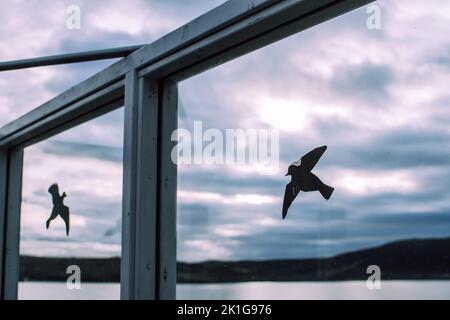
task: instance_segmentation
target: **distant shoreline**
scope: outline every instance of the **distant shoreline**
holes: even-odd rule
[[[331,258],[246,261],[208,261],[196,263],[177,262],[177,283],[184,284],[229,283],[256,282],[298,282],[366,280],[369,276],[366,268],[371,265],[378,265],[381,269],[381,279],[386,280],[450,280],[450,238],[442,239],[429,239],[396,241],[382,246],[341,254]],[[82,271],[81,278],[83,282],[96,282],[109,283],[120,282],[120,258],[54,258],[27,256],[21,256],[20,273],[20,281],[66,281],[68,276],[66,270],[69,265],[79,265]]]

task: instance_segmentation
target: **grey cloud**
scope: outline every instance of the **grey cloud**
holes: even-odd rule
[[[377,65],[367,61],[367,62],[356,65],[352,65],[344,66],[338,69],[330,85],[338,92],[348,95],[356,95],[361,97],[361,98],[376,102],[386,101],[388,97],[388,87],[394,79],[394,74],[389,65]]]
[[[372,246],[379,245],[388,242],[403,239],[419,237],[435,237],[449,235],[446,227],[448,220],[448,215],[438,219],[438,213],[431,217],[425,214],[404,214],[404,218],[396,215],[380,215],[371,220],[349,219],[340,223],[331,224],[321,221],[320,227],[313,228],[291,227],[287,223],[283,226],[264,228],[250,228],[249,234],[229,237],[218,237],[209,233],[206,228],[203,233],[196,235],[195,240],[211,241],[234,253],[231,259],[256,259],[309,257],[328,256]],[[184,255],[185,260],[190,258]],[[183,246],[183,241],[178,245]]]
[[[363,165],[365,163],[367,167],[378,168],[406,168],[424,166],[449,166],[450,152],[448,138],[448,134],[445,132],[434,131],[431,127],[427,130],[420,131],[404,127],[386,133],[367,142],[367,146],[359,149],[353,147],[352,154],[354,160],[353,164]]]
[[[442,167],[443,173],[450,164],[450,145],[449,134],[445,129],[428,127],[423,129],[417,129],[412,126],[397,127],[372,136],[357,144],[347,144],[347,137],[357,134],[361,130],[343,121],[337,121],[334,125],[331,121],[316,121],[314,127],[320,135],[310,140],[306,140],[310,149],[318,145],[328,144],[328,150],[317,166],[325,167],[331,165],[344,168],[355,168],[367,170],[384,169],[401,169],[425,167]],[[280,145],[281,159],[289,159],[293,161],[303,153],[308,151],[303,136],[295,134],[281,134],[280,139]],[[328,134],[333,131],[332,137]]]
[[[450,68],[450,46],[447,47],[447,52],[431,58],[430,57],[426,57],[426,59],[421,63],[427,63],[431,60],[434,63],[445,68]]]
[[[181,172],[179,172],[178,185],[179,189],[183,189],[207,192],[214,192],[226,195],[232,195],[237,193],[246,194],[261,194],[265,195],[270,194],[275,194],[288,183],[288,179],[283,177],[271,176],[266,176],[257,174],[249,175],[240,175],[231,176],[228,170],[232,170],[230,166],[218,166],[214,172],[204,171],[198,169],[194,169],[195,166],[188,166]],[[191,172],[189,168],[194,168]]]
[[[123,153],[123,149],[114,147],[97,145],[85,143],[70,142],[66,141],[50,140],[45,143],[42,148],[45,153],[50,154],[63,156],[70,157],[76,157],[91,158],[103,160],[118,163],[122,163]]]
[[[404,228],[411,227],[415,227],[419,226],[422,228],[425,226],[430,226],[435,227],[441,225],[450,225],[450,208],[446,209],[448,210],[433,211],[417,213],[394,213],[386,214],[368,215],[363,218],[363,222],[366,223],[381,225],[386,225],[391,227],[400,225]]]
[[[209,214],[209,210],[208,206],[201,204],[185,204],[181,203],[178,208],[177,221],[177,225],[208,225],[209,218],[210,218]]]

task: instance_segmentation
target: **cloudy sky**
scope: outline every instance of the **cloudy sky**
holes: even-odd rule
[[[366,25],[368,17],[366,8],[362,8],[180,83],[180,127],[192,130],[194,121],[203,121],[203,128],[232,129],[278,129],[280,138],[280,166],[274,175],[261,175],[255,166],[217,165],[181,165],[179,169],[178,192],[178,256],[180,260],[193,261],[216,259],[260,259],[326,256],[406,238],[446,237],[450,235],[450,139],[450,95],[447,88],[450,78],[450,3],[445,0],[385,0],[374,2],[381,7],[381,30],[369,30]],[[78,256],[108,256],[120,254],[120,216],[121,212],[123,109],[114,112],[27,149],[25,153],[21,252],[26,254]],[[211,9],[223,1],[112,1],[3,1],[0,35],[0,60],[151,42],[178,26]],[[113,61],[105,61],[0,73],[0,126],[5,124],[109,65]],[[329,148],[315,170],[322,180],[335,188],[332,198],[327,202],[317,193],[301,193],[291,208],[287,220],[281,221],[282,198],[288,178],[283,176],[288,166],[309,150],[326,144]],[[70,195],[65,202],[71,207],[73,227],[69,238],[65,238],[62,223],[56,220],[48,232],[43,226],[52,206],[46,188],[55,181]],[[82,21],[80,30],[67,30],[65,10],[72,3],[81,7]]]

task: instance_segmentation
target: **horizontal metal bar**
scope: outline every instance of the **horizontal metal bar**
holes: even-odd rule
[[[266,0],[231,0],[192,21],[150,44],[138,50],[121,60],[61,94],[21,117],[1,128],[0,129],[0,147],[4,144],[2,138],[10,135],[44,118],[69,105],[74,103],[114,82],[125,78],[125,74],[131,70],[143,67],[176,51],[210,34],[262,9],[280,1]]]
[[[164,78],[176,81],[181,81],[245,54],[251,52],[303,30],[307,29],[334,17],[374,1],[375,0],[319,0],[311,1],[307,0],[299,1],[282,1],[279,5],[268,8],[236,23],[231,26],[204,39],[140,70],[139,77]]]
[[[0,62],[0,71],[6,71],[37,67],[55,65],[75,63],[91,61],[126,57],[133,52],[143,47],[145,45],[136,45],[132,46],[120,47],[97,50],[56,55],[47,56],[34,58],[3,62]]]
[[[154,42],[145,46],[69,90],[0,129],[0,148],[5,144],[5,137],[15,134],[20,135],[20,131],[27,127],[84,98],[102,89],[111,83],[124,79],[126,73],[132,70],[137,70],[139,75],[156,79],[171,77],[182,79],[199,73],[211,67],[225,62],[237,56],[244,54],[285,37],[313,25],[373,1],[371,0],[231,0],[205,14]]]
[[[124,79],[117,82],[53,114],[48,116],[40,121],[26,127],[22,130],[3,138],[2,142],[6,148],[19,145],[23,147],[36,143],[56,134],[69,129],[77,125],[92,119],[124,105]]]
[[[299,32],[310,28],[347,12],[376,0],[357,0],[353,1],[337,1],[312,10],[300,17],[294,18],[292,20],[268,17],[266,12],[262,13],[266,18],[262,19],[267,26],[272,24],[274,28],[265,27],[266,32],[253,36],[253,32],[249,29],[244,40],[242,36],[238,38],[243,41],[237,45],[227,47],[223,40],[216,45],[203,48],[200,53],[193,54],[193,52],[187,53],[183,60],[186,65],[189,60],[188,55],[192,61],[190,65],[187,65],[185,69],[181,69],[182,64],[176,61],[174,55],[171,62],[167,61],[166,67],[166,71],[169,71],[169,66],[173,63],[178,65],[173,73],[164,75],[166,78],[179,82],[239,57],[264,47]],[[154,66],[150,66],[140,72],[140,76],[152,76]],[[292,8],[285,11],[285,17],[292,16],[292,12],[298,12],[298,9]],[[280,24],[276,24],[277,20],[282,20],[287,22]],[[221,46],[226,48],[222,50],[219,50]],[[316,4],[324,1],[317,0]],[[251,29],[256,30],[253,25]]]

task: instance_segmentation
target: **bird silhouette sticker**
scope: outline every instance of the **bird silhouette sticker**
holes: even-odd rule
[[[48,192],[52,195],[53,207],[50,218],[46,222],[46,228],[48,229],[50,225],[50,222],[59,216],[62,218],[65,223],[67,236],[69,235],[70,223],[70,216],[69,207],[65,206],[63,202],[65,197],[68,197],[64,191],[60,197],[59,193],[59,189],[58,184],[54,183],[49,187]]]
[[[308,192],[313,191],[319,191],[324,198],[329,200],[334,190],[335,189],[325,184],[315,175],[311,172],[327,148],[327,146],[322,146],[311,151],[289,166],[286,176],[291,175],[291,181],[286,186],[283,205],[282,219],[285,219],[290,206],[300,191]]]

